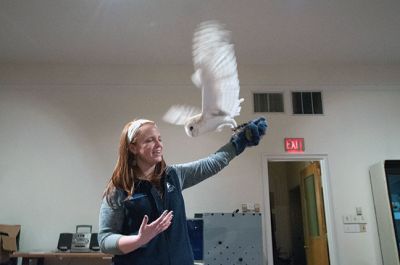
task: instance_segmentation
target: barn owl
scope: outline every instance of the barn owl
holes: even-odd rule
[[[200,24],[196,30],[193,37],[193,56],[194,72],[191,79],[195,86],[202,90],[202,110],[194,107],[185,105],[173,105],[164,115],[163,120],[170,123],[178,125],[184,125],[186,134],[191,137],[195,137],[211,131],[220,131],[225,127],[236,128],[237,124],[234,118],[240,114],[241,107],[240,105],[243,99],[239,99],[239,93],[240,89],[238,77],[236,59],[233,45],[230,41],[230,33],[222,25],[215,21],[208,21]]]

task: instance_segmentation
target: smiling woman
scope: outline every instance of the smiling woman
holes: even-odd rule
[[[162,151],[163,147],[160,134],[157,128],[154,124],[155,123],[147,122],[145,123],[137,134],[134,141],[129,144],[129,149],[134,156],[136,164],[140,168],[143,173],[143,179],[149,179],[150,175],[154,172],[154,169],[157,163],[162,162]]]
[[[154,121],[141,119],[130,122],[125,125],[120,138],[119,155],[113,174],[105,190],[99,218],[99,244],[102,252],[114,254],[113,264],[118,265],[158,265],[162,264],[179,265],[194,265],[193,254],[187,229],[185,208],[182,194],[182,190],[190,187],[214,175],[228,165],[230,161],[247,147],[257,145],[266,130],[266,122],[263,117],[250,122],[233,136],[229,142],[213,154],[203,159],[189,163],[167,166],[163,158],[163,146],[160,133]]]

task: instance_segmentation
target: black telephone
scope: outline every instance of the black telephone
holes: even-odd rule
[[[97,233],[92,233],[92,225],[76,225],[76,233],[61,233],[59,239],[57,248],[61,251],[81,252],[85,252],[98,251],[100,250],[98,243],[97,237]],[[90,232],[82,232],[81,228],[88,228]]]

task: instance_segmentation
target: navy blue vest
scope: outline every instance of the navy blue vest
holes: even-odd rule
[[[137,234],[143,219],[144,215],[148,215],[150,223],[159,217],[164,210],[172,210],[174,215],[171,226],[165,231],[154,238],[147,244],[132,252],[124,255],[115,255],[113,259],[113,264],[118,265],[194,265],[192,248],[191,247],[187,228],[185,208],[179,181],[175,170],[169,167],[163,177],[161,181],[164,191],[162,198],[156,188],[149,181],[140,181],[135,184],[135,191],[133,196],[124,202],[124,209],[125,215],[122,234],[127,235]]]

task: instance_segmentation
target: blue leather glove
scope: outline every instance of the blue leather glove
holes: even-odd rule
[[[247,123],[244,127],[239,129],[232,137],[230,141],[231,141],[234,146],[236,150],[236,154],[238,155],[243,152],[246,147],[258,145],[261,138],[265,133],[267,128],[267,123],[265,117],[261,117]]]

